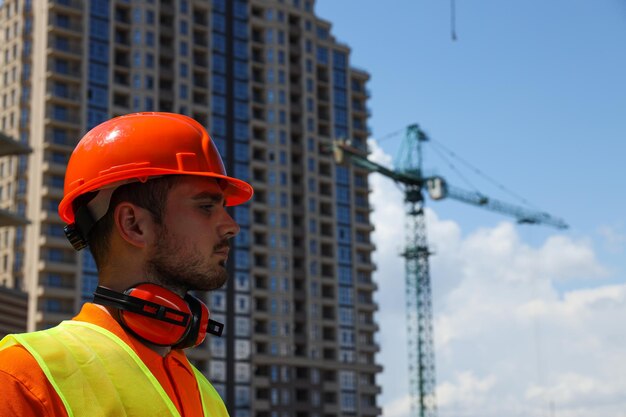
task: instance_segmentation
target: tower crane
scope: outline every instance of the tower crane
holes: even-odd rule
[[[449,198],[514,217],[519,223],[530,224],[542,224],[564,229],[568,227],[564,221],[551,215],[491,198],[478,192],[467,191],[449,184],[442,176],[424,176],[422,170],[422,143],[428,141],[428,137],[416,123],[407,127],[405,138],[397,166],[393,170],[367,159],[366,151],[354,147],[347,141],[335,141],[332,146],[336,163],[352,163],[371,172],[376,172],[390,178],[403,187],[406,213],[406,227],[405,246],[401,254],[405,259],[405,283],[408,347],[409,391],[411,402],[411,409],[413,417],[436,417],[437,409],[435,393],[436,383],[433,337],[431,286],[429,267],[429,257],[431,253],[428,247],[424,210],[424,192],[425,188],[432,200],[439,200]]]

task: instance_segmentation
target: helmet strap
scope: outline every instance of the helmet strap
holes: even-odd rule
[[[117,183],[104,189],[95,191],[79,196],[73,203],[75,215],[74,223],[65,227],[65,234],[75,250],[79,251],[88,245],[88,238],[89,234],[97,222],[107,213],[112,195],[117,188],[128,181]]]
[[[75,214],[75,223],[78,229],[86,240],[88,237],[91,230],[96,223],[90,211],[87,206],[82,206],[78,208]]]
[[[64,231],[67,238],[75,250],[79,251],[88,246],[88,235],[95,224],[94,220],[86,206],[82,206],[77,210],[75,212],[75,223],[64,226]]]
[[[65,234],[75,250],[78,251],[88,246],[88,236],[96,222],[87,206],[88,202],[96,196],[97,192],[91,192],[79,196],[72,202],[74,213],[74,223],[67,225],[64,229]]]

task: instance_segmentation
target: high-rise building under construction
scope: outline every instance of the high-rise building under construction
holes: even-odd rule
[[[315,16],[313,0],[0,0],[0,130],[32,147],[33,152],[4,165],[0,203],[29,218],[32,224],[1,233],[0,253],[6,261],[0,267],[0,282],[23,289],[29,294],[28,330],[45,329],[75,314],[83,302],[89,300],[97,282],[96,266],[87,250],[76,254],[66,240],[56,208],[63,194],[64,169],[74,146],[87,130],[111,117],[137,111],[169,111],[190,115],[207,127],[222,154],[230,175],[252,182],[255,189],[254,201],[232,210],[242,230],[233,243],[229,264],[231,279],[225,288],[206,295],[214,319],[227,323],[223,338],[212,337],[188,354],[215,385],[234,417],[320,417],[380,415],[376,377],[382,368],[374,362],[377,353],[372,253],[368,177],[364,169],[336,165],[326,150],[334,139],[350,139],[352,146],[366,152],[368,110],[366,106],[368,73],[350,66],[350,48],[332,37],[330,23]]]

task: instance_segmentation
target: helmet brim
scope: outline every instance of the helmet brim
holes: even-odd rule
[[[164,169],[145,168],[136,170],[131,176],[127,170],[122,176],[116,173],[102,176],[73,190],[65,196],[59,205],[58,211],[62,220],[69,224],[74,223],[75,219],[74,215],[74,211],[71,205],[75,198],[83,194],[100,190],[106,188],[110,188],[113,183],[120,182],[120,185],[124,183],[135,181],[145,182],[151,178],[160,177],[166,175],[187,175],[205,177],[219,179],[223,194],[226,206],[236,206],[245,203],[251,199],[254,193],[252,186],[246,182],[232,177],[211,172],[183,172]]]

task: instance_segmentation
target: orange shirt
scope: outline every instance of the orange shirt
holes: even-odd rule
[[[33,357],[21,346],[13,346],[0,351],[0,417],[67,417],[67,413],[60,398]],[[94,304],[86,303],[74,320],[83,321],[98,325],[118,336],[135,351],[159,382],[180,413],[182,417],[194,417],[203,415],[201,399],[194,374],[181,350],[172,350],[164,358],[127,333],[123,329],[110,314]]]

